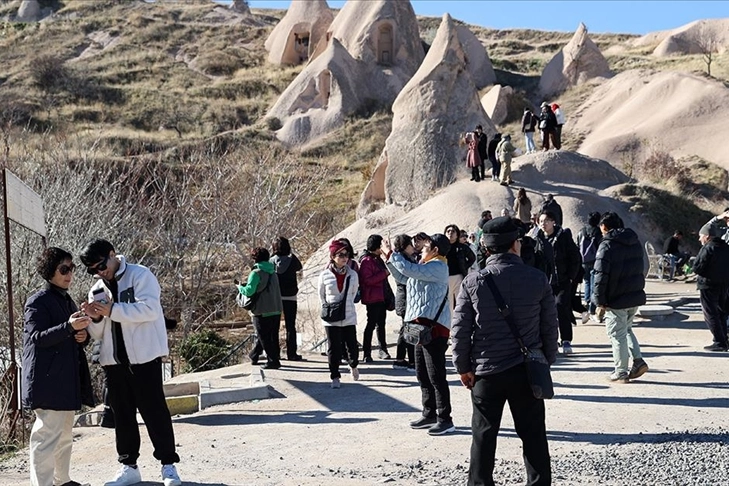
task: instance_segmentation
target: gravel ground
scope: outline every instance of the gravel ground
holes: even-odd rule
[[[431,437],[406,425],[419,414],[419,392],[413,373],[391,369],[391,362],[381,361],[361,366],[361,380],[355,383],[346,375],[339,390],[331,390],[324,356],[309,354],[306,362],[289,364],[265,374],[276,398],[214,407],[192,415],[174,417],[175,433],[182,461],[178,467],[185,484],[202,486],[245,485],[359,486],[383,484],[402,485],[462,485],[466,483],[470,443],[470,396],[451,371],[450,378],[456,433],[443,437]],[[665,320],[639,321],[635,330],[651,370],[640,379],[627,384],[612,384],[606,378],[613,366],[604,326],[594,323],[575,328],[574,355],[561,358],[553,369],[557,397],[547,402],[547,426],[555,485],[729,485],[729,432],[726,427],[728,353],[706,353],[701,348],[711,340],[699,312],[683,304],[680,312]],[[102,428],[75,428],[73,479],[97,486],[110,478],[116,469],[113,432]],[[499,485],[525,484],[520,444],[507,409],[504,415],[498,445],[495,478]],[[653,302],[677,301],[686,302],[698,299],[692,285],[651,283],[648,288]],[[0,464],[0,485],[5,486],[28,484],[27,450]],[[143,427],[140,466],[146,485],[158,484],[160,469],[151,456],[152,449]],[[220,375],[250,372],[249,363],[222,371]]]

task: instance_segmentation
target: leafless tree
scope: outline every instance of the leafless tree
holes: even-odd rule
[[[704,61],[707,67],[707,74],[711,77],[711,65],[714,60],[714,56],[718,53],[719,43],[719,37],[717,33],[717,30],[712,28],[703,22],[699,29],[695,42],[696,46]]]

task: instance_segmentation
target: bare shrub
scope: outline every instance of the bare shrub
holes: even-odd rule
[[[30,75],[34,86],[46,92],[52,92],[64,88],[68,82],[68,71],[64,64],[64,60],[56,56],[50,55],[42,55],[33,59],[29,66]]]
[[[37,145],[16,144],[8,164],[10,169],[41,195],[44,201],[49,245],[64,247],[75,255],[88,240],[98,237],[106,238],[131,261],[149,266],[160,281],[164,311],[181,320],[183,335],[207,322],[224,318],[235,311],[232,277],[246,274],[244,252],[251,246],[268,246],[276,235],[286,235],[303,251],[310,251],[320,240],[319,227],[308,224],[319,215],[318,195],[327,178],[324,168],[313,165],[303,171],[295,159],[267,148],[257,149],[231,141],[224,152],[214,142],[186,150],[184,160],[163,162],[146,157],[110,161],[97,152],[98,145],[77,145],[59,135],[47,133]],[[28,296],[43,284],[33,271],[33,263],[41,248],[41,238],[13,224],[11,257],[13,265],[15,340],[20,350],[22,330],[22,307]],[[93,279],[80,271],[70,292],[75,301],[84,301]],[[9,338],[7,326],[0,327],[0,351],[7,352]],[[3,287],[0,291],[0,312],[8,313]],[[8,355],[0,355],[0,373],[9,365]],[[0,279],[6,280],[5,267],[0,269]],[[0,402],[1,410],[8,402]]]

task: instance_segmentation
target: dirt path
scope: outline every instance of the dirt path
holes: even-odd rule
[[[413,372],[393,370],[388,360],[361,366],[361,380],[355,383],[345,374],[341,390],[331,390],[324,356],[309,354],[308,361],[265,373],[277,398],[210,408],[194,415],[174,417],[175,431],[181,457],[179,472],[187,485],[368,485],[386,483],[401,485],[432,484],[465,484],[470,444],[470,398],[451,369],[450,378],[456,434],[430,438],[424,431],[410,430],[407,422],[419,415],[420,393]],[[702,319],[694,284],[651,282],[648,286],[651,302],[684,301],[678,312],[664,320],[641,320],[635,331],[651,370],[643,378],[628,384],[611,384],[606,379],[612,368],[610,348],[603,326],[596,323],[576,327],[573,356],[561,358],[553,368],[557,397],[547,403],[547,426],[555,471],[555,484],[591,484],[598,479],[559,469],[560,459],[629,442],[658,443],[667,432],[711,428],[725,422],[728,405],[726,378],[728,353],[706,353],[701,348],[711,341]],[[74,480],[100,485],[116,471],[113,431],[99,428],[77,429],[72,469]],[[523,484],[520,444],[507,409],[504,416],[497,453],[497,472],[502,484]],[[0,465],[3,486],[26,485],[27,481],[27,451]],[[159,484],[159,469],[144,431],[140,467],[147,484]],[[238,365],[235,371],[246,371],[250,364]]]

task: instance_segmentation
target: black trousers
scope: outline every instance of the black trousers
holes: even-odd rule
[[[295,358],[297,354],[297,334],[296,327],[297,305],[297,301],[293,300],[282,300],[284,318],[286,333],[286,352],[289,359]]]
[[[569,283],[553,287],[553,292],[555,297],[557,314],[559,323],[559,332],[561,341],[572,341],[573,337],[572,317],[572,291]]]
[[[492,175],[494,175],[497,177],[501,176],[500,175],[500,169],[501,165],[499,161],[495,158],[489,158],[490,161],[492,165]]]
[[[528,384],[525,365],[520,365],[494,375],[478,376],[471,393],[473,406],[472,421],[472,443],[468,486],[494,486],[493,473],[498,433],[505,403],[508,401],[517,434],[522,441],[524,458],[527,475],[527,486],[547,486],[551,484],[551,466],[546,434],[544,401],[535,399]]]
[[[712,334],[714,343],[717,343],[727,347],[727,317],[729,313],[729,287],[725,286],[720,286],[712,288],[700,290],[700,301],[702,308],[705,321]]]
[[[472,171],[472,176],[471,180],[480,181],[482,177],[480,174],[479,166],[476,166],[471,169]]]
[[[451,411],[450,391],[446,374],[446,353],[448,346],[448,338],[442,337],[436,337],[427,346],[415,346],[415,363],[416,375],[421,388],[423,412],[423,417],[437,417],[438,422],[448,422],[452,420]]]
[[[170,415],[163,392],[161,358],[146,363],[135,365],[113,365],[104,367],[107,381],[109,402],[114,412],[116,444],[119,462],[126,465],[135,465],[139,456],[140,442],[139,428],[136,416],[137,409],[144,421],[149,436],[154,448],[153,456],[164,465],[179,462],[179,457],[176,452],[174,434]]]
[[[377,329],[377,337],[379,341],[380,350],[387,352],[386,335],[385,325],[386,319],[386,305],[385,301],[371,304],[366,304],[367,316],[367,323],[364,331],[362,347],[363,347],[363,353],[365,357],[371,357],[372,339],[374,330]]]
[[[405,361],[407,356],[407,362],[414,364],[415,356],[414,346],[408,343],[403,339],[403,335],[404,321],[403,321],[400,329],[397,342],[396,355],[396,361]]]
[[[356,337],[356,327],[353,325],[344,327],[332,326],[326,326],[325,329],[328,341],[327,356],[331,379],[340,378],[341,376],[339,369],[344,350],[343,341],[346,342],[346,346],[349,356],[348,363],[351,368],[356,368],[358,365],[358,349]]]
[[[280,321],[280,314],[275,315],[266,317],[253,315],[252,321],[262,348],[266,352],[267,360],[267,364],[280,365],[280,343],[279,339]],[[256,360],[261,353],[253,354],[259,349],[257,345],[251,355],[252,360],[255,356]]]

